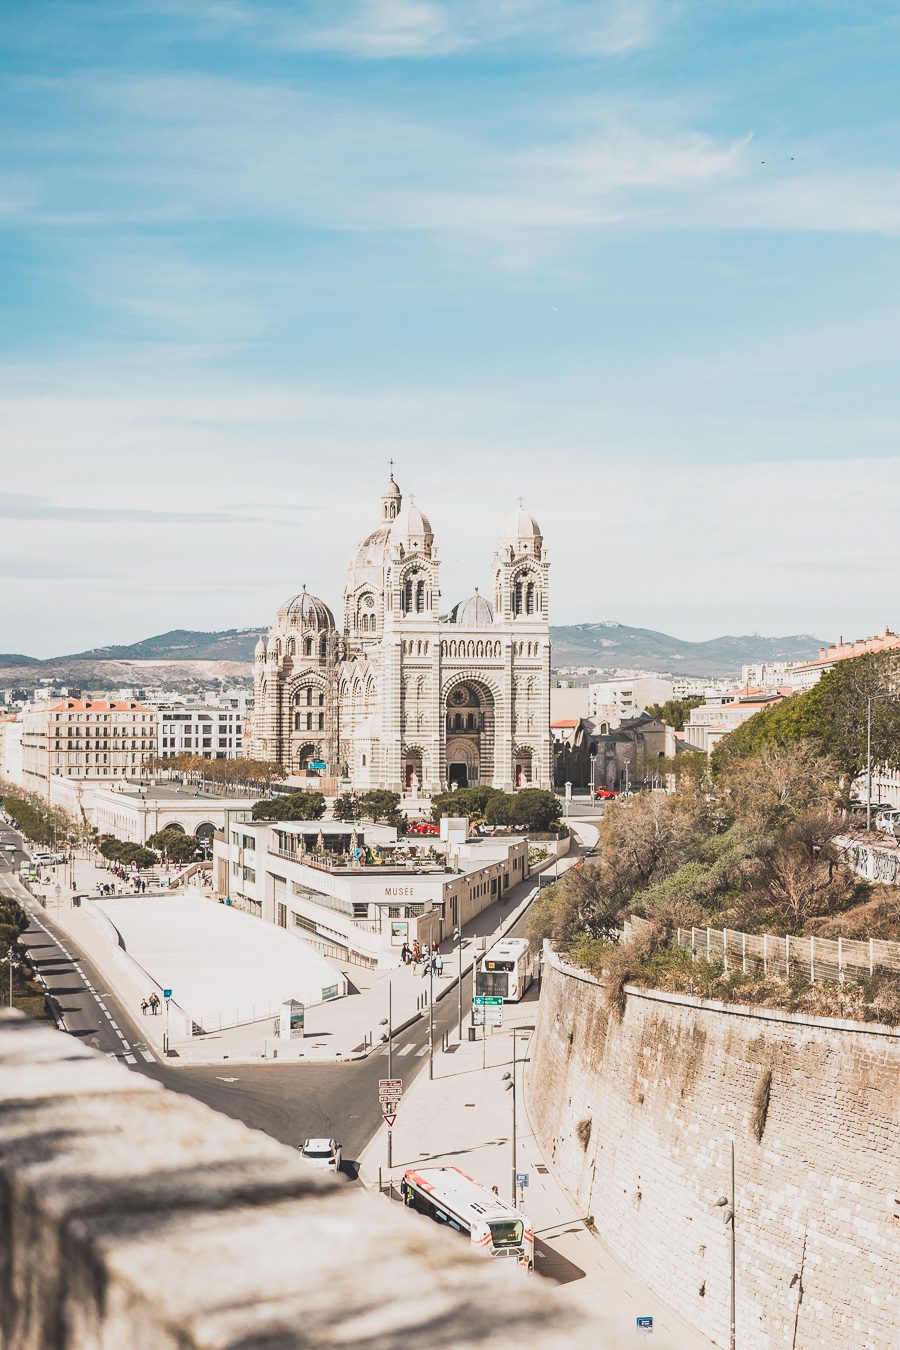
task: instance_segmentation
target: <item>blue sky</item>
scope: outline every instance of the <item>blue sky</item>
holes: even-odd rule
[[[563,623],[611,618],[698,638],[743,631],[860,635],[900,619],[900,324],[897,317],[900,217],[899,17],[894,4],[747,0],[494,0],[334,0],[294,4],[245,0],[28,0],[0,11],[0,438],[1,649],[44,655],[179,627],[218,628],[268,622],[278,604],[304,582],[339,610],[344,569],[356,540],[375,523],[388,461],[431,518],[442,555],[445,607],[489,578],[489,558],[501,521],[520,493],[540,520],[553,556],[553,620]]]

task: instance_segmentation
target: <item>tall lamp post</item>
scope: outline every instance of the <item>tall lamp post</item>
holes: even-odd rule
[[[5,957],[0,960],[0,964],[4,964],[8,966],[9,974],[9,1007],[13,1008],[13,971],[19,969],[21,963],[14,958],[12,946],[10,947]]]
[[[434,966],[433,953],[429,952],[429,964],[428,968],[429,986],[429,1079],[433,1081],[434,1075],[434,1013],[433,980]]]
[[[729,1348],[735,1350],[736,1344],[736,1260],[735,1237],[735,1161],[734,1142],[732,1138],[730,1150],[730,1197],[721,1195],[715,1203],[717,1208],[723,1208],[723,1221],[730,1229],[730,1325]]]
[[[387,1026],[388,1069],[387,1073],[388,1079],[393,1079],[392,1064],[392,1040],[393,1036],[392,1021],[392,981],[388,979],[388,1018],[381,1024]],[[390,1126],[387,1132],[387,1168],[392,1169],[392,1129]]]
[[[505,1084],[505,1091],[511,1092],[512,1112],[512,1149],[511,1196],[513,1208],[516,1206],[517,1192],[517,1120],[516,1097],[517,1043],[516,1037],[519,1032],[532,1033],[535,1029],[533,1025],[523,1025],[512,1028],[513,1057],[511,1071],[504,1074],[502,1080]]]
[[[457,943],[458,951],[458,1040],[462,1043],[463,1002],[462,1001],[462,978],[463,974],[462,967],[462,942],[461,929],[457,926],[453,932],[453,940]]]

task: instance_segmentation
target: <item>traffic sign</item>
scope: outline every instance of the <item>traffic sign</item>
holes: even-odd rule
[[[396,1113],[392,1113],[388,1114],[384,1114],[383,1117],[385,1123],[389,1129],[393,1127],[396,1119]]]
[[[163,992],[163,997],[166,999],[170,999],[173,992],[171,988],[165,989],[164,987]]]
[[[498,1006],[502,1007],[504,1001],[502,997],[479,995],[473,995],[473,1007],[489,1007]]]
[[[526,1188],[529,1183],[529,1174],[524,1172],[520,1172],[516,1174],[516,1185],[518,1189]]]
[[[653,1316],[638,1316],[636,1319],[636,1327],[639,1332],[645,1332],[652,1333],[653,1329]]]
[[[402,1096],[402,1079],[381,1079],[379,1083],[379,1101],[382,1107],[390,1110],[398,1105]]]

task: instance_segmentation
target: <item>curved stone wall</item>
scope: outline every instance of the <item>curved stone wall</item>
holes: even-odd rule
[[[900,1035],[889,1029],[722,1005],[630,987],[621,1020],[605,1012],[602,985],[548,953],[527,1083],[529,1108],[539,1140],[555,1173],[621,1260],[717,1344],[728,1345],[731,1238],[716,1200],[730,1191],[730,1141],[735,1145],[737,1344],[744,1350],[810,1350],[828,1347],[880,1350],[895,1346],[900,1312]]]

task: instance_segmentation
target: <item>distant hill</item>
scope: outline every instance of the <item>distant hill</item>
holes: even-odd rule
[[[174,630],[127,645],[115,645],[97,648],[52,659],[48,664],[66,661],[152,660],[156,661],[201,660],[252,661],[254,649],[260,635],[267,635],[267,628],[236,629],[213,632]]]
[[[631,627],[612,621],[551,627],[554,667],[583,666],[648,670],[700,676],[739,674],[742,664],[763,661],[800,661],[815,658],[825,641],[807,634],[771,638],[758,635],[725,636],[702,642],[685,641],[657,631]]]
[[[771,638],[755,635],[725,636],[704,642],[688,642],[657,631],[631,627],[611,621],[551,627],[554,667],[587,666],[603,669],[641,669],[703,676],[738,674],[743,663],[765,660],[795,661],[814,658],[824,642],[808,634]],[[173,630],[132,644],[107,646],[44,660],[18,654],[0,655],[0,684],[14,682],[16,672],[26,668],[35,675],[99,688],[129,683],[128,671],[112,671],[112,666],[124,662],[165,662],[176,666],[169,678],[176,679],[178,663],[231,662],[230,679],[238,672],[234,663],[251,665],[256,641],[268,631],[267,627],[215,631]],[[144,679],[151,682],[151,673],[145,671]],[[131,679],[137,681],[137,672],[131,670]]]

